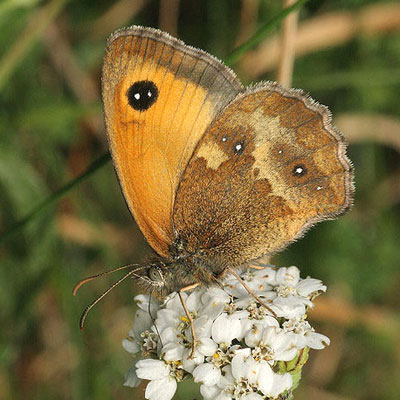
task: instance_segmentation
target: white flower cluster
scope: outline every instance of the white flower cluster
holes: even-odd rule
[[[172,293],[160,305],[156,302],[149,303],[149,295],[140,295],[135,298],[139,307],[133,328],[123,343],[124,348],[138,357],[127,373],[125,386],[138,386],[142,379],[149,380],[145,393],[146,400],[169,400],[173,398],[178,382],[191,375],[196,383],[201,383],[200,392],[205,400],[220,400],[239,399],[248,400],[290,398],[292,390],[297,384],[308,348],[321,349],[330,343],[326,336],[316,333],[306,320],[307,309],[313,306],[312,299],[326,288],[321,281],[311,278],[301,279],[297,267],[275,269],[269,266],[262,269],[249,269],[240,275],[246,283],[275,313],[275,317],[249,294],[238,280],[229,275],[224,282],[224,289],[214,287],[194,290],[189,296],[184,293],[186,304],[194,321],[197,345],[193,359],[189,358],[192,346],[190,323],[176,293]],[[148,310],[155,319],[154,324]]]

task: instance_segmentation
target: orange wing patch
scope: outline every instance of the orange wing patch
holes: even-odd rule
[[[161,255],[168,256],[168,248],[174,238],[172,226],[172,211],[177,187],[181,176],[196,145],[215,116],[242,90],[242,86],[232,71],[207,53],[189,46],[163,32],[150,28],[135,27],[118,31],[110,38],[104,61],[102,81],[103,87],[103,99],[107,131],[114,163],[125,199],[140,228],[151,246]]]

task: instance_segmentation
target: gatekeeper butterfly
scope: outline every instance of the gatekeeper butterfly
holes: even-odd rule
[[[190,46],[162,31],[146,27],[135,26],[115,32],[109,39],[102,74],[102,92],[108,140],[114,164],[127,205],[148,242],[158,255],[149,265],[133,268],[126,276],[133,276],[143,288],[160,297],[175,291],[216,283],[225,271],[238,269],[264,256],[276,253],[300,237],[316,222],[333,218],[349,210],[353,194],[353,175],[343,136],[332,124],[329,110],[297,89],[287,89],[274,82],[262,82],[245,88],[231,69],[210,54]]]

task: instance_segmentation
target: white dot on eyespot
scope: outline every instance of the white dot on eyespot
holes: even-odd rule
[[[278,154],[282,154],[283,152],[283,150],[279,150],[278,153]]]
[[[322,189],[321,185],[320,187],[319,185],[317,188],[318,191]]]
[[[241,145],[240,143],[235,146],[236,151],[240,151],[242,148],[242,143]]]
[[[141,96],[140,97],[140,93],[135,93],[134,96],[135,99],[138,100],[139,100]]]
[[[222,142],[226,142],[227,141],[227,137],[225,136],[223,137],[222,138]]]
[[[148,97],[150,98],[152,95],[151,91],[149,90],[147,94]]]
[[[303,168],[299,167],[295,169],[297,170],[295,171],[297,174],[301,174],[303,172]]]

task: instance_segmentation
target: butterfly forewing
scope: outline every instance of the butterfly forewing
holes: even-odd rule
[[[105,56],[102,76],[103,98],[107,132],[114,163],[127,204],[150,245],[161,255],[168,256],[168,246],[173,242],[172,213],[176,190],[180,179],[197,143],[216,114],[222,109],[242,90],[242,86],[232,71],[213,57],[202,51],[185,45],[180,41],[163,32],[151,28],[133,27],[116,32],[110,39]]]
[[[351,165],[345,154],[345,146],[342,136],[331,124],[329,111],[297,90],[286,90],[276,84],[262,83],[239,95],[216,119],[208,129],[198,144],[181,180],[178,190],[174,210],[174,225],[178,235],[190,253],[202,252],[205,257],[232,264],[242,264],[279,250],[302,235],[308,227],[321,220],[332,218],[344,212],[351,205],[353,188]]]

